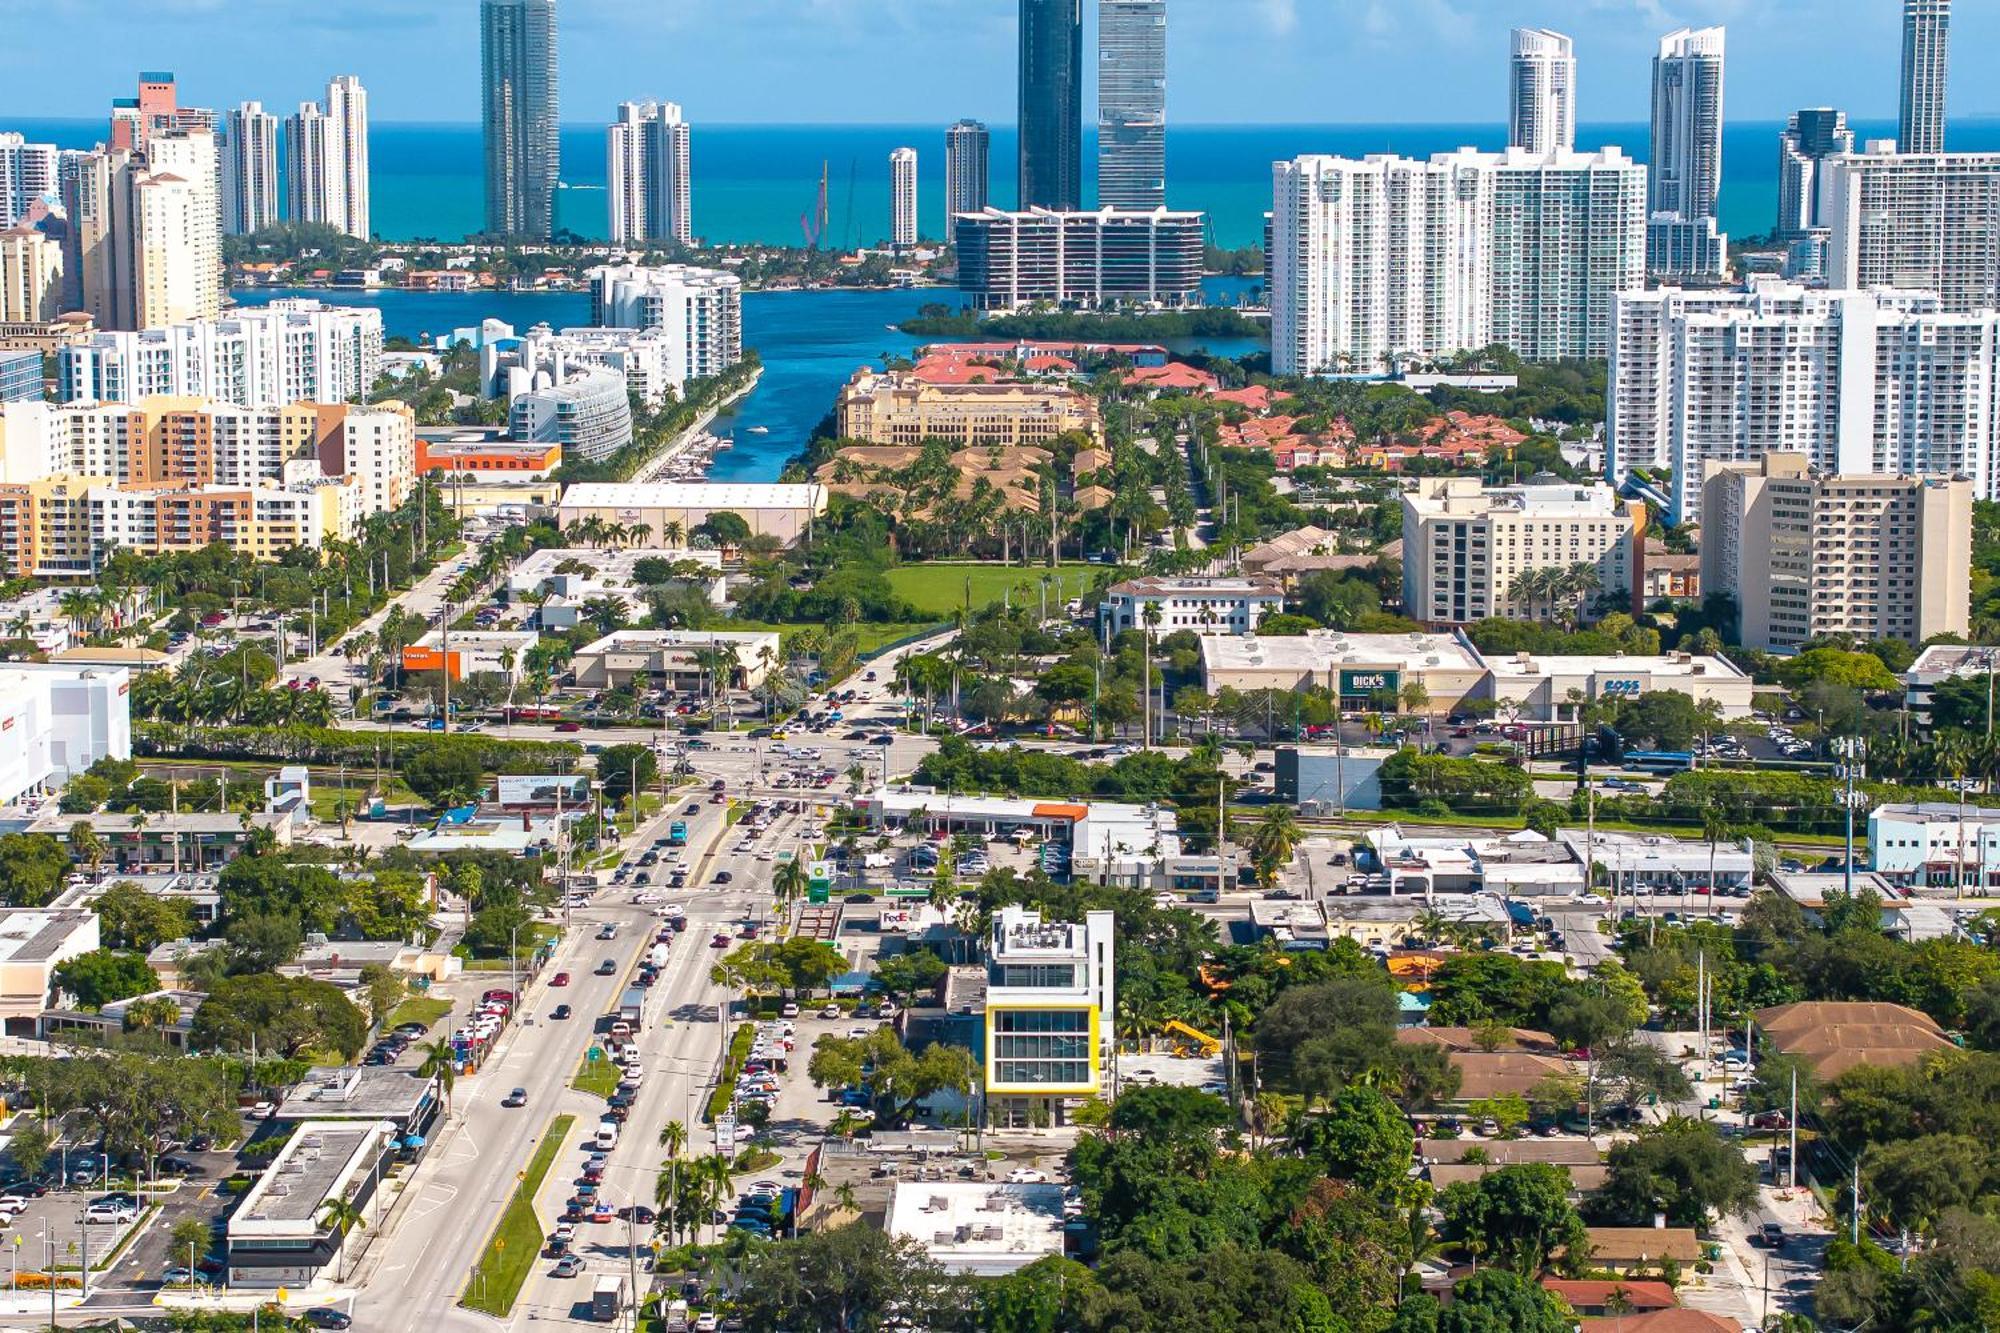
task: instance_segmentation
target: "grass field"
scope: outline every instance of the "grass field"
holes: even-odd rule
[[[506,1320],[541,1247],[544,1233],[533,1207],[534,1198],[575,1120],[571,1115],[559,1115],[552,1120],[486,1246],[460,1304]]]
[[[400,1003],[390,1013],[384,1023],[385,1029],[392,1029],[404,1023],[417,1022],[429,1027],[435,1024],[451,1011],[451,1001],[423,996],[411,996]]]
[[[993,564],[912,564],[889,569],[887,577],[892,589],[926,614],[945,618],[965,607],[967,578],[971,580],[971,606],[975,612],[1010,595],[1015,606],[1040,602],[1042,575],[1054,575],[1048,591],[1051,605],[1079,597],[1087,591],[1097,570],[1091,566],[1071,564],[1053,570],[1037,567],[1012,567]]]
[[[578,1091],[607,1099],[615,1092],[621,1077],[619,1066],[606,1056],[593,1062],[586,1057],[581,1064],[572,1085]]]

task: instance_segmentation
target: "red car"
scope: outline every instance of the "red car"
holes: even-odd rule
[[[711,948],[726,948],[730,946],[731,942],[731,937],[725,933],[718,933],[713,936],[711,943]]]
[[[549,984],[554,987],[567,987],[570,983],[570,975],[566,972],[558,972],[552,976]]]
[[[559,733],[576,733],[582,730],[581,724],[573,721],[564,721],[556,724],[554,730]]]

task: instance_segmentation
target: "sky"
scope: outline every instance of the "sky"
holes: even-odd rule
[[[1557,28],[1576,38],[1581,122],[1637,122],[1646,119],[1650,57],[1658,37],[1678,26],[1724,23],[1730,31],[1726,107],[1730,120],[1778,120],[1799,106],[1836,105],[1863,119],[1894,117],[1900,36],[1898,0],[1339,0],[1170,0],[1169,120],[1186,124],[1493,122],[1504,119],[1507,29],[1518,24]],[[623,99],[679,100],[696,123],[937,124],[970,114],[998,124],[1013,122],[1015,0],[560,0],[562,97],[565,122],[606,123]],[[477,120],[477,0],[0,0],[0,118],[95,117],[130,90],[140,68],[176,71],[185,104],[224,107],[252,98],[281,111],[319,96],[329,75],[356,73],[369,89],[375,121]],[[1993,52],[2000,51],[2000,5],[1963,0],[1954,16],[1950,110],[1954,117],[2000,113]]]

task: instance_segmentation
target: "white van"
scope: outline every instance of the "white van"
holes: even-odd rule
[[[611,1120],[603,1120],[597,1127],[594,1139],[594,1145],[598,1150],[607,1151],[615,1148],[618,1141],[620,1128],[618,1122]]]

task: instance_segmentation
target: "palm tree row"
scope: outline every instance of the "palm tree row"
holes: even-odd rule
[[[565,538],[575,545],[597,548],[614,547],[642,547],[648,544],[654,530],[649,524],[637,523],[629,525],[606,521],[596,515],[590,515],[571,524],[564,532]],[[668,546],[677,546],[684,535],[684,526],[676,521],[665,524],[661,533]]]
[[[1548,566],[1524,570],[1515,577],[1507,591],[1507,599],[1518,607],[1543,620],[1559,619],[1573,627],[1581,622],[1589,598],[1603,587],[1595,564],[1579,561],[1566,566]]]

